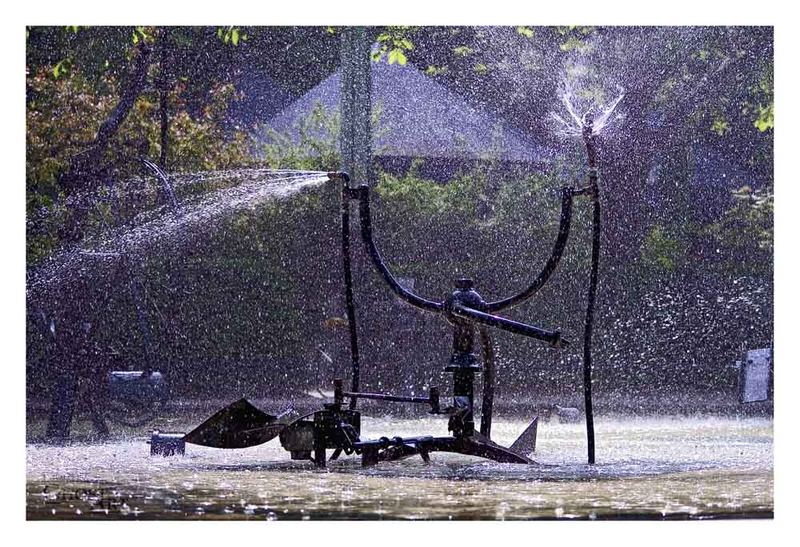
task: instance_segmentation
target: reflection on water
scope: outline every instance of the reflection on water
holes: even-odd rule
[[[597,466],[585,465],[585,433],[581,424],[541,424],[535,466],[499,464],[461,455],[434,453],[429,466],[415,458],[362,470],[358,458],[342,458],[325,471],[315,470],[309,462],[292,462],[276,440],[256,448],[226,451],[188,445],[186,457],[151,457],[143,437],[122,439],[100,444],[76,444],[60,447],[29,443],[27,450],[27,518],[111,518],[167,519],[188,518],[329,519],[463,519],[771,517],[773,512],[772,419],[761,418],[598,419],[597,421]],[[366,418],[363,436],[430,434],[446,435],[446,423],[437,419],[408,420]],[[496,441],[509,445],[526,424],[521,421],[497,421],[492,429]]]

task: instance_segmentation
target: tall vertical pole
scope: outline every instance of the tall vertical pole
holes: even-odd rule
[[[592,398],[592,339],[600,254],[601,213],[600,206],[597,161],[597,150],[593,130],[593,125],[590,120],[583,126],[583,136],[587,151],[589,182],[592,197],[593,209],[593,224],[590,281],[588,292],[584,336],[584,386],[588,460],[589,464],[595,464],[595,443]]]
[[[341,127],[340,140],[341,170],[347,172],[357,184],[369,184],[373,183],[372,160],[371,104],[371,67],[369,34],[367,27],[345,27],[342,32],[340,56],[341,60]],[[341,206],[342,228],[342,249],[346,304],[349,328],[352,369],[351,383],[353,392],[359,392],[360,369],[357,330],[352,283],[349,210],[350,201],[343,187]],[[355,409],[357,399],[351,397],[350,408]]]
[[[340,146],[342,170],[349,173],[350,177],[357,184],[371,184],[373,180],[372,159],[371,104],[371,62],[370,53],[371,43],[367,27],[347,27],[343,30],[341,44],[341,129]]]

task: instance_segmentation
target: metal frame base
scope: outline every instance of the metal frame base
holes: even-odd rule
[[[362,466],[367,467],[385,461],[395,461],[416,455],[420,455],[426,463],[430,460],[429,452],[448,452],[480,457],[502,463],[535,464],[533,460],[498,444],[477,433],[468,437],[422,437],[403,439],[397,437],[391,440],[386,439],[355,444],[361,449],[362,459]]]

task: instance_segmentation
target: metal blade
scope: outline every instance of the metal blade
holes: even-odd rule
[[[512,448],[505,447],[493,441],[476,430],[469,438],[475,445],[483,449],[472,452],[463,452],[470,454],[488,458],[496,461],[510,463],[536,463],[526,457],[526,453],[516,451]]]
[[[538,426],[538,416],[533,419],[533,420],[514,442],[510,448],[513,451],[523,455],[529,454],[535,451]]]
[[[279,421],[279,417],[267,414],[243,398],[217,412],[193,430],[185,435],[184,440],[189,443],[218,448],[224,448],[228,449],[252,447],[267,442],[280,434],[286,424]]]

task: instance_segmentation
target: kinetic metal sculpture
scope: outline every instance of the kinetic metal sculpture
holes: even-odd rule
[[[373,238],[369,189],[367,185],[352,188],[347,173],[329,173],[329,179],[341,185],[342,250],[346,301],[352,360],[351,391],[345,391],[342,379],[334,379],[334,400],[322,409],[290,422],[288,411],[279,417],[266,414],[243,399],[221,410],[182,438],[185,442],[221,448],[241,448],[261,444],[277,437],[294,460],[311,460],[320,468],[328,461],[327,450],[332,449],[331,461],[343,454],[360,454],[364,466],[419,455],[428,462],[430,452],[441,451],[460,453],[507,463],[534,463],[527,456],[535,447],[537,418],[510,447],[502,446],[490,440],[494,385],[494,360],[488,326],[543,341],[555,348],[568,346],[559,331],[550,331],[501,317],[495,314],[525,301],[537,293],[553,274],[561,258],[569,236],[573,198],[577,195],[597,195],[592,184],[582,189],[563,188],[559,231],[550,256],[541,272],[528,287],[516,294],[500,300],[487,302],[476,291],[471,279],[456,279],[454,291],[439,301],[426,299],[403,287],[387,267]],[[360,369],[350,256],[350,201],[358,201],[361,236],[372,263],[395,294],[413,307],[443,316],[453,327],[453,352],[445,371],[453,373],[452,404],[443,408],[440,404],[438,387],[431,387],[428,397],[413,397],[359,391]],[[429,405],[431,414],[449,416],[448,426],[451,436],[396,437],[365,440],[360,437],[361,414],[355,409],[358,398]],[[476,431],[474,413],[474,391],[475,373],[483,371],[483,399],[480,428]],[[172,453],[183,449],[175,446],[175,437],[154,433],[151,442],[152,453]],[[483,361],[476,355],[476,331],[480,338]]]

